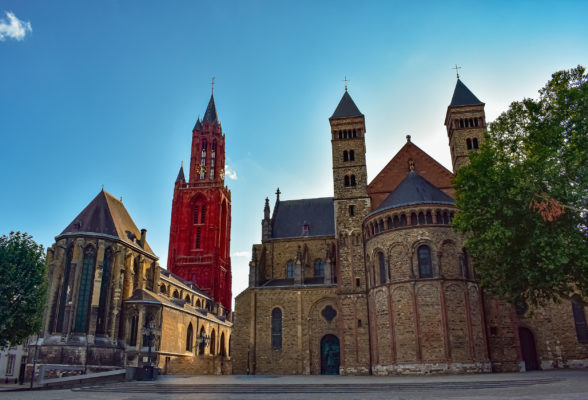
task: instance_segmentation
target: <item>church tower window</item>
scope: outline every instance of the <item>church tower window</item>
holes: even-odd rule
[[[356,179],[355,175],[351,175],[350,178],[350,186],[356,186]]]
[[[277,307],[272,310],[271,335],[272,349],[282,349],[282,310]]]
[[[206,205],[202,205],[201,218],[200,223],[203,224],[205,223],[206,211]]]
[[[349,153],[349,161],[354,161],[354,150],[350,150]]]
[[[429,278],[433,276],[432,265],[431,251],[429,246],[423,245],[417,249],[419,272],[419,276],[422,278]]]
[[[478,139],[477,138],[473,138],[473,147],[474,149],[478,149],[479,147],[478,143]]]
[[[347,174],[344,178],[344,185],[345,187],[349,187],[350,185],[350,179],[348,175]]]
[[[343,161],[349,161],[349,155],[347,150],[344,150],[343,155]]]
[[[466,141],[467,149],[470,150],[472,149],[472,142],[470,138],[467,138]]]
[[[193,217],[194,224],[197,224],[198,222],[199,212],[199,208],[197,204],[194,208],[194,219]]]

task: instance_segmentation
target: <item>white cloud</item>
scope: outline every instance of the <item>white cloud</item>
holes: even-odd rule
[[[225,176],[232,180],[237,180],[237,175],[236,171],[231,170],[228,165],[225,165]]]
[[[238,252],[233,252],[232,255],[234,257],[249,257],[250,255],[251,254],[247,251],[236,251]]]
[[[28,32],[32,32],[32,26],[30,22],[26,21],[22,21],[17,18],[12,12],[5,12],[8,19],[0,19],[0,41],[4,41],[8,38],[9,39],[14,39],[19,41],[23,40]]]

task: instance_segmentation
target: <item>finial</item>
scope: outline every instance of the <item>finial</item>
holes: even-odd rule
[[[347,79],[345,75],[343,82],[345,82],[345,90],[347,93],[348,87],[347,83],[351,81]]]
[[[406,139],[409,144],[411,141],[411,135],[406,135]]]
[[[457,78],[458,80],[459,78],[459,72],[458,70],[462,68],[457,66],[459,65],[455,64],[455,65],[456,66],[451,68],[456,70]]]
[[[279,188],[278,186],[276,193],[276,200],[279,201],[279,197],[281,193]]]
[[[215,77],[213,76],[211,80],[212,94],[214,93]]]
[[[183,159],[181,162],[181,168],[183,168]]]
[[[102,184],[102,190],[104,190],[104,184]]]

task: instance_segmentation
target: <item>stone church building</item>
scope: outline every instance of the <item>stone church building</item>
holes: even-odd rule
[[[48,250],[48,298],[45,312],[40,347],[29,349],[28,368],[46,366],[48,377],[88,372],[100,372],[121,368],[151,365],[161,368],[163,373],[202,374],[231,373],[230,350],[232,323],[231,305],[230,232],[230,192],[224,185],[224,140],[213,97],[211,97],[204,119],[198,121],[192,132],[192,157],[190,179],[186,182],[182,167],[175,183],[170,234],[170,254],[168,269],[162,268],[148,243],[146,229],[139,230],[121,200],[102,190],[56,238],[56,242]],[[208,168],[210,173],[194,174],[197,168]]]
[[[526,311],[487,295],[479,285],[473,261],[463,247],[463,238],[451,231],[450,224],[456,211],[452,180],[459,168],[469,162],[469,152],[477,150],[483,141],[486,127],[484,104],[458,79],[445,119],[453,170],[449,171],[417,146],[408,135],[405,144],[371,182],[367,182],[365,134],[365,118],[346,90],[329,121],[331,142],[334,197],[293,200],[282,200],[278,189],[273,211],[266,197],[263,216],[261,244],[253,245],[248,288],[236,297],[233,349],[233,373],[268,374],[316,374],[375,375],[517,371],[565,367],[588,367],[588,333],[585,307],[572,301],[536,310],[532,317],[525,317]]]

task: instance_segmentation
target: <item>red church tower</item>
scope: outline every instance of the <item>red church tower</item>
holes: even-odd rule
[[[222,305],[227,311],[231,310],[232,297],[231,286],[230,237],[231,217],[231,193],[224,184],[225,138],[218,118],[213,94],[201,122],[199,117],[192,132],[192,143],[189,176],[189,182],[185,178],[182,165],[175,183],[172,207],[168,262],[168,269],[185,280],[195,283],[200,289]]]

